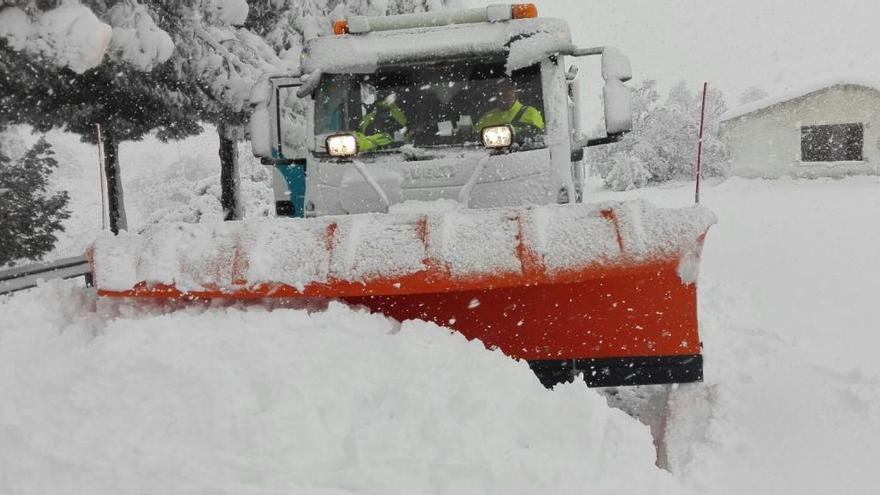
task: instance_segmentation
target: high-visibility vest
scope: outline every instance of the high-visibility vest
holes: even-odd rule
[[[358,130],[354,132],[356,138],[358,142],[358,147],[360,151],[368,151],[387,146],[393,143],[393,133],[385,129],[375,129],[374,124],[379,116],[379,112],[387,112],[390,116],[401,128],[406,127],[408,121],[402,110],[395,102],[387,101],[382,101],[377,103],[375,107],[363,117],[359,125]]]
[[[513,126],[516,131],[520,131],[527,127],[531,127],[541,131],[544,131],[544,121],[542,115],[536,108],[523,105],[518,99],[510,108],[506,109],[495,108],[484,114],[477,122],[474,126],[477,132],[481,132],[483,128],[490,126],[509,124]]]

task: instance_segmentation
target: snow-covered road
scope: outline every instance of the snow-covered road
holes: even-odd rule
[[[706,379],[699,387],[681,387],[672,395],[665,441],[669,467],[685,483],[707,493],[841,493],[874,491],[880,484],[880,475],[872,466],[880,451],[880,382],[878,296],[880,292],[880,230],[876,227],[880,209],[880,179],[872,177],[841,179],[764,181],[731,179],[705,191],[702,201],[719,215],[720,222],[711,230],[704,253],[699,292]],[[649,190],[650,199],[659,204],[675,204],[692,194],[691,186],[668,186]],[[634,196],[630,193],[596,193],[601,197]]]
[[[545,392],[524,366],[429,324],[412,322],[402,325],[335,304],[326,309],[255,305],[173,307],[105,301],[70,282],[54,283],[0,300],[0,481],[3,493],[497,493],[708,493],[712,494],[871,493],[880,485],[880,380],[878,298],[880,294],[880,178],[864,177],[841,180],[769,181],[731,179],[705,188],[702,200],[720,216],[707,239],[700,281],[700,303],[706,382],[672,389],[662,431],[662,454],[671,474],[654,467],[655,454],[648,428],[607,404],[600,393],[575,384]],[[686,205],[693,195],[689,183],[626,193],[593,192],[596,200],[640,196],[662,206]],[[633,403],[660,392],[649,388],[620,395]]]
[[[880,323],[878,308],[880,293],[880,179],[873,176],[839,180],[767,181],[729,180],[703,194],[704,203],[717,212],[721,220],[707,240],[699,296],[706,361],[706,383],[674,397],[667,442],[672,470],[687,484],[709,493],[802,493],[821,494],[874,492],[880,485],[880,472],[874,467],[880,454]],[[701,417],[709,417],[698,435],[693,435]],[[672,191],[653,191],[655,197]]]

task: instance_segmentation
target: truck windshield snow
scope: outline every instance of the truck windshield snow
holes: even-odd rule
[[[356,136],[360,153],[392,150],[406,144],[419,147],[480,146],[480,132],[484,127],[508,124],[514,129],[514,148],[533,148],[543,146],[544,125],[540,67],[536,65],[506,75],[503,63],[470,60],[427,65],[388,68],[372,74],[325,74],[317,90],[315,108],[315,134],[321,136],[341,132],[351,133]]]

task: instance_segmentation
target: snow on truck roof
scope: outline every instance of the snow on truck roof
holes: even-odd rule
[[[866,88],[880,92],[880,80],[876,80],[857,78],[850,78],[846,79],[834,79],[826,80],[814,83],[742,105],[723,114],[721,118],[722,122],[733,120],[763,110],[822,91],[837,87],[853,86]]]
[[[303,72],[309,73],[318,70],[324,73],[371,73],[381,66],[478,56],[503,56],[516,65],[508,64],[508,70],[514,70],[534,63],[553,53],[565,53],[573,49],[568,25],[564,20],[547,18],[445,25],[433,27],[422,27],[320,37],[310,40],[307,44],[302,65]]]

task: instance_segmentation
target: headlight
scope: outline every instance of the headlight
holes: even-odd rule
[[[327,137],[325,143],[328,154],[334,157],[350,157],[356,155],[358,150],[356,137],[352,134],[336,134]]]
[[[481,132],[482,142],[486,148],[494,149],[507,147],[511,145],[512,141],[513,131],[511,125],[487,126]]]

